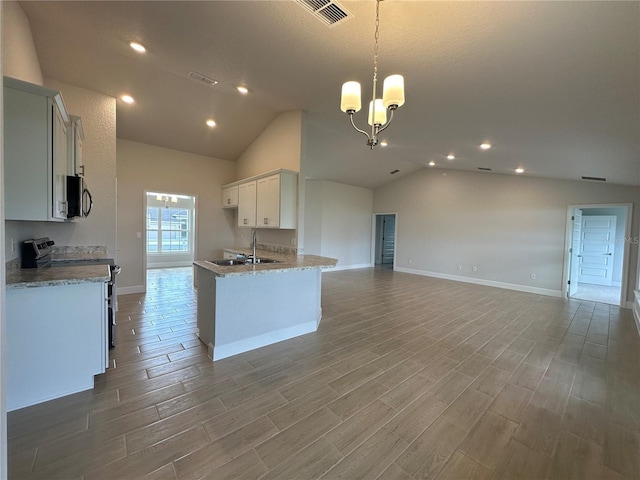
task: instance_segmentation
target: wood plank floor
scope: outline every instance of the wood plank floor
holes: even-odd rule
[[[292,479],[555,479],[640,479],[640,344],[631,311],[604,304],[554,298],[374,269],[324,273],[323,278],[323,320],[317,332],[213,363],[195,334],[195,302],[190,269],[150,270],[147,295],[120,296],[116,348],[111,351],[112,368],[97,378],[95,389],[9,413],[9,470],[11,479]]]

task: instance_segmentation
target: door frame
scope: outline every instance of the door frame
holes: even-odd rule
[[[377,222],[377,217],[380,216],[395,215],[394,234],[394,252],[393,269],[396,269],[397,248],[398,238],[398,218],[399,216],[397,212],[389,212],[387,213],[373,213],[372,218],[371,240],[370,259],[370,266],[375,267],[376,244],[377,240],[376,232]]]
[[[623,242],[623,257],[622,276],[618,306],[625,307],[627,302],[627,297],[629,266],[630,244],[626,239],[630,238],[633,212],[633,203],[616,203],[614,204],[591,204],[567,205],[565,236],[565,242],[562,287],[562,294],[563,298],[568,298],[569,289],[568,284],[570,277],[571,254],[569,253],[572,245],[573,224],[572,217],[574,209],[613,208],[626,208],[627,212],[624,237]]]

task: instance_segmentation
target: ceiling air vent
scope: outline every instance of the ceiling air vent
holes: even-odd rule
[[[187,75],[188,78],[199,83],[206,85],[211,87],[217,85],[218,81],[203,74],[194,71],[190,71]]]
[[[353,15],[335,1],[331,0],[297,0],[297,3],[313,13],[315,17],[319,19],[323,23],[329,26],[333,26],[342,21],[352,18]]]
[[[582,175],[582,180],[605,182],[606,182],[606,178],[601,177],[583,176]]]
[[[482,171],[486,171],[491,172],[492,170],[491,168],[485,167],[478,167],[477,166],[478,170]]]
[[[396,169],[390,172],[388,173],[392,174],[395,174],[399,172],[401,170]]]

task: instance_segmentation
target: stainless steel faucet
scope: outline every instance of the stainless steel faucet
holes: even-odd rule
[[[252,263],[255,264],[256,264],[256,250],[257,238],[256,231],[254,228],[252,231],[252,246],[253,250]]]

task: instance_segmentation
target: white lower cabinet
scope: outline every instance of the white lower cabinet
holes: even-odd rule
[[[95,375],[105,372],[108,362],[107,311],[107,283],[89,283],[31,288],[6,289],[6,373],[7,410],[11,411],[81,391],[93,388]]]

